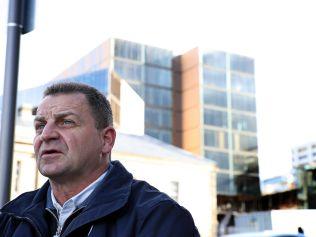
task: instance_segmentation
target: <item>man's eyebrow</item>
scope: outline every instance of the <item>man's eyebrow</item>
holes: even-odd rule
[[[68,111],[66,112],[62,112],[54,114],[54,118],[57,119],[59,119],[67,116],[72,115],[76,117],[78,117],[78,115],[70,111],[68,113]],[[46,121],[45,116],[40,115],[36,115],[35,119],[34,117],[34,122],[39,121],[39,122]]]
[[[35,119],[34,117],[34,122],[39,121],[45,121],[45,117],[44,116],[36,115]]]
[[[65,111],[67,112],[61,112],[54,114],[54,118],[56,118],[56,119],[65,117],[71,115],[78,117],[79,116],[75,113],[70,111]]]

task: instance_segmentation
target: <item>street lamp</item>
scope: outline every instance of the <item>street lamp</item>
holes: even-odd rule
[[[14,133],[17,89],[18,79],[19,54],[20,48],[20,38],[21,34],[25,34],[33,30],[34,26],[35,0],[9,0],[9,12],[7,28],[7,40],[6,53],[5,74],[1,120],[0,151],[0,207],[1,207],[10,200],[12,164],[13,155]]]

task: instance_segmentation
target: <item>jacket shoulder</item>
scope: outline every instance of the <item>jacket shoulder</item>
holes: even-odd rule
[[[159,204],[159,203],[166,202],[177,203],[166,194],[160,191],[156,188],[144,181],[133,180],[131,195],[132,199],[136,206],[142,208],[149,209]]]
[[[38,191],[38,190],[35,191],[25,192],[14,199],[10,201],[1,208],[0,211],[2,213],[12,213],[19,214],[25,210],[32,202]]]
[[[180,205],[166,194],[160,191],[146,182],[144,181],[134,181],[132,188],[132,196],[136,205],[139,219],[138,232],[138,236],[150,236],[150,234],[154,229],[157,236],[199,236],[199,235],[190,212]]]

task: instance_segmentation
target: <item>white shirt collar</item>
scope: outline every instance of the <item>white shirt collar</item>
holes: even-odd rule
[[[59,223],[58,224],[61,229],[67,218],[71,215],[73,211],[77,209],[77,207],[85,201],[98,185],[103,179],[106,175],[108,170],[106,170],[99,178],[92,183],[79,193],[74,196],[66,201],[62,206],[58,203],[51,189],[51,198],[53,206],[56,208],[58,215],[58,219]]]

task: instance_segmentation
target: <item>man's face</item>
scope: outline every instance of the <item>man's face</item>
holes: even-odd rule
[[[93,172],[106,168],[108,160],[103,156],[105,151],[104,146],[105,141],[104,136],[105,129],[98,130],[95,126],[95,120],[91,114],[91,110],[84,95],[79,93],[71,94],[59,94],[45,97],[39,105],[34,123],[36,134],[34,140],[34,149],[36,157],[38,169],[43,175],[53,179],[81,178],[88,177]]]

